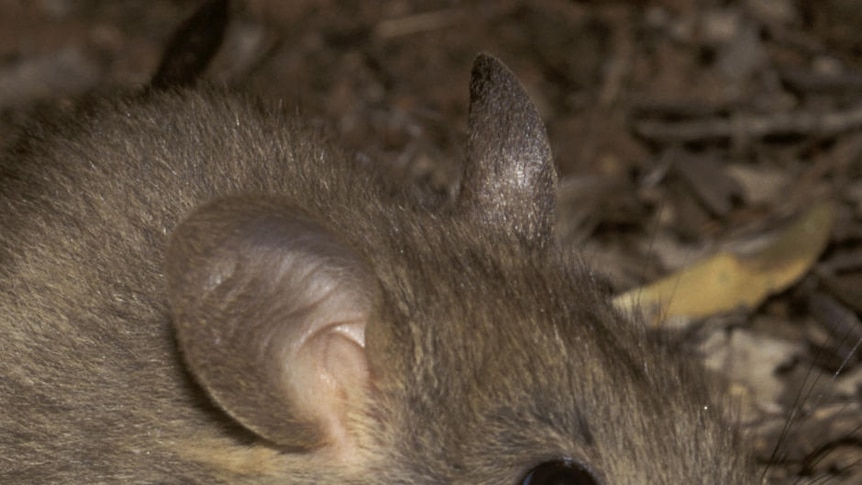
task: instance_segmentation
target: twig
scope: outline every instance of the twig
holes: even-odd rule
[[[461,17],[463,9],[457,8],[453,8],[412,15],[395,19],[385,20],[378,23],[374,30],[374,35],[379,38],[388,38],[407,35],[450,27],[456,24]]]
[[[637,134],[647,139],[662,143],[683,143],[727,139],[757,139],[770,136],[791,135],[810,135],[822,137],[834,136],[841,133],[862,127],[862,105],[848,110],[825,113],[798,111],[759,116],[755,115],[738,114],[727,118],[715,118],[677,122],[645,121],[635,122],[634,129]]]

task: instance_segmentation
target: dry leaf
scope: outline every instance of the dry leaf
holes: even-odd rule
[[[743,248],[720,252],[709,258],[666,277],[648,286],[634,289],[616,297],[614,303],[618,309],[628,313],[641,312],[645,319],[656,325],[682,320],[694,319],[742,308],[754,308],[770,295],[782,291],[801,278],[816,261],[828,242],[833,220],[833,212],[830,203],[822,202],[813,206],[790,225]]]

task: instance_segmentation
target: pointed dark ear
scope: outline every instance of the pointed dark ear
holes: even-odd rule
[[[498,60],[486,54],[480,54],[474,62],[470,87],[470,104],[468,128],[467,160],[459,198],[459,207],[476,217],[492,231],[513,235],[530,244],[543,246],[550,237],[554,222],[556,173],[546,133],[540,115],[512,72]]]
[[[164,52],[159,68],[150,81],[150,88],[160,90],[172,87],[183,87],[192,86],[204,72],[222,43],[228,20],[228,0],[208,0],[199,7],[192,16],[187,19],[175,33]]]
[[[327,444],[348,454],[353,441],[349,416],[361,407],[368,380],[364,338],[366,325],[376,299],[376,281],[365,265],[344,243],[309,215],[276,199],[260,197],[232,197],[210,203],[192,213],[173,233],[167,255],[168,298],[180,347],[188,366],[200,384],[225,411],[250,430],[275,443],[291,449],[309,449]]]

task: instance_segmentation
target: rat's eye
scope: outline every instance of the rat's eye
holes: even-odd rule
[[[600,485],[599,480],[589,471],[580,465],[570,460],[554,460],[541,463],[529,471],[522,481],[520,485]]]

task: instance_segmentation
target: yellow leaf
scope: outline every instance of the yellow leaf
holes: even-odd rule
[[[817,260],[828,242],[833,220],[832,206],[825,201],[814,205],[790,225],[744,248],[719,252],[709,258],[677,272],[647,286],[631,290],[614,298],[614,305],[623,312],[634,313],[639,311],[646,320],[656,325],[687,319],[696,319],[740,308],[753,309],[770,295],[782,291],[800,279]]]

